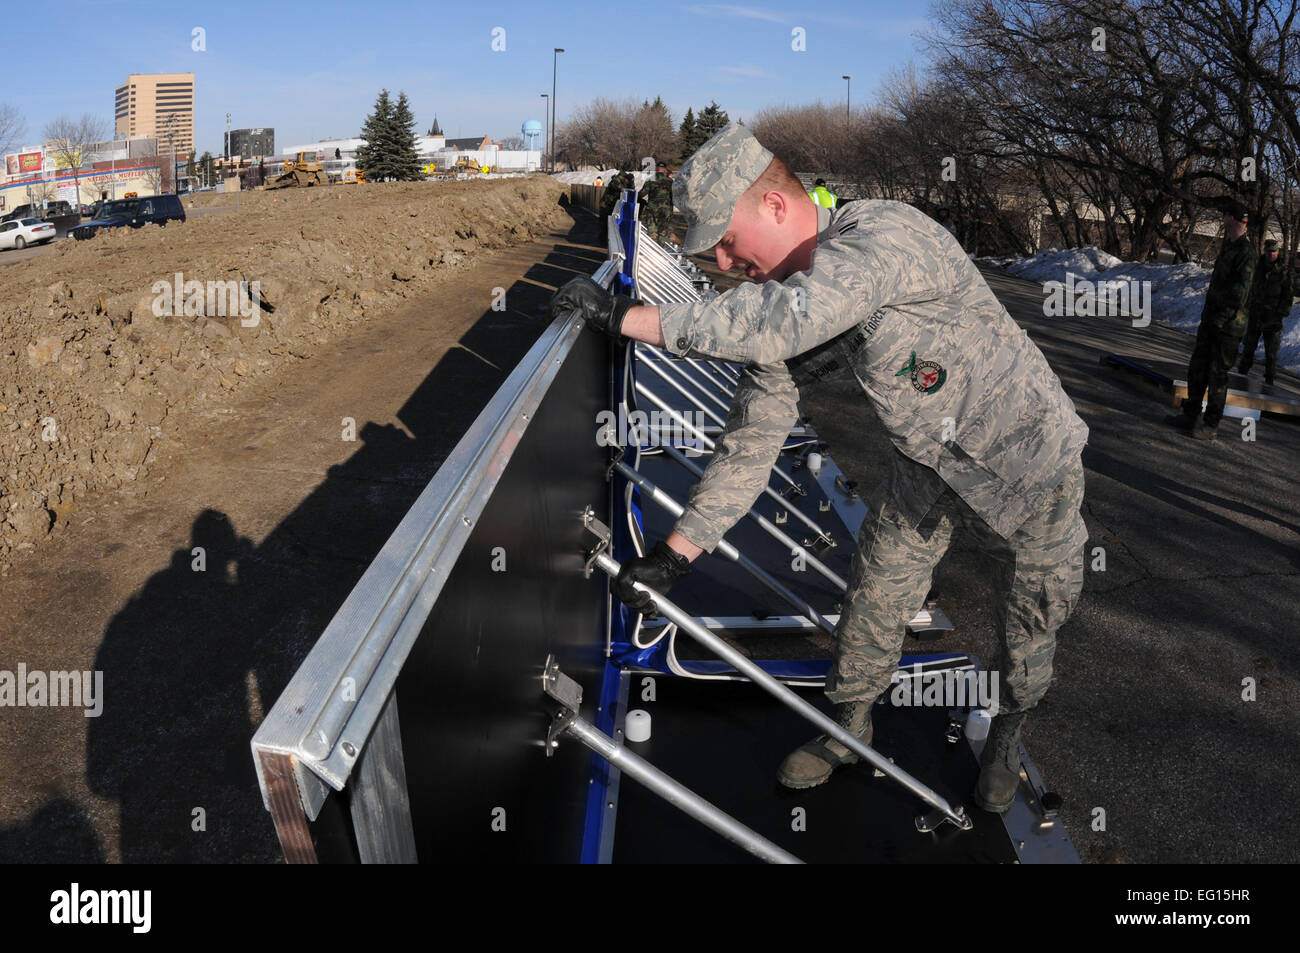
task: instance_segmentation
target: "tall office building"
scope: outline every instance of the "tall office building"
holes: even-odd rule
[[[122,85],[115,89],[115,135],[129,137],[154,137],[158,139],[160,153],[167,153],[173,144],[177,157],[189,156],[194,150],[194,73],[165,73],[161,74],[130,74]]]

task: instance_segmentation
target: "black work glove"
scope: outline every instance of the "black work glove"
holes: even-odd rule
[[[587,276],[580,276],[570,280],[559,289],[551,301],[550,312],[552,319],[577,309],[591,329],[617,338],[620,334],[623,320],[627,312],[635,303],[632,298],[624,295],[613,295]]]
[[[649,594],[639,592],[631,585],[634,581],[650,587],[661,594],[665,594],[676,582],[690,571],[691,563],[689,559],[671,549],[665,541],[659,541],[647,555],[629,560],[622,564],[619,574],[610,584],[611,593],[629,607],[645,615],[658,615],[658,608]]]

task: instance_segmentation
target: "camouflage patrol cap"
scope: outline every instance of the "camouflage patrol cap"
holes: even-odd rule
[[[1279,248],[1279,242],[1275,239],[1267,239],[1264,244],[1264,248],[1266,252],[1277,251]]]
[[[732,123],[708,140],[684,163],[673,181],[673,204],[686,218],[687,231],[682,248],[686,254],[698,254],[711,248],[723,238],[731,221],[737,200],[764,171],[773,158],[773,154],[761,145],[746,127]]]

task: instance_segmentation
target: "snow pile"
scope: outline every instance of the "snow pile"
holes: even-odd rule
[[[602,186],[608,185],[620,170],[611,168],[604,170],[586,170],[558,173],[553,176],[554,181],[566,184],[595,185],[596,179],[600,179]],[[648,179],[653,178],[653,173],[632,171],[635,188],[639,191],[641,187]]]
[[[1150,282],[1152,321],[1192,334],[1196,333],[1212,270],[1191,263],[1177,264],[1124,262],[1094,246],[1067,250],[1049,249],[1029,258],[981,259],[982,263],[1003,268],[1011,274],[1038,282],[1066,282],[1068,275],[1073,274],[1075,281],[1106,282]],[[1300,307],[1293,307],[1284,324],[1278,364],[1292,373],[1300,374]],[[1256,361],[1263,362],[1262,342],[1257,351]]]

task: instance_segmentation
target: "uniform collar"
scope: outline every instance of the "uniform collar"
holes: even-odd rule
[[[821,243],[825,234],[829,229],[833,215],[832,210],[823,206],[817,206],[817,243]]]

